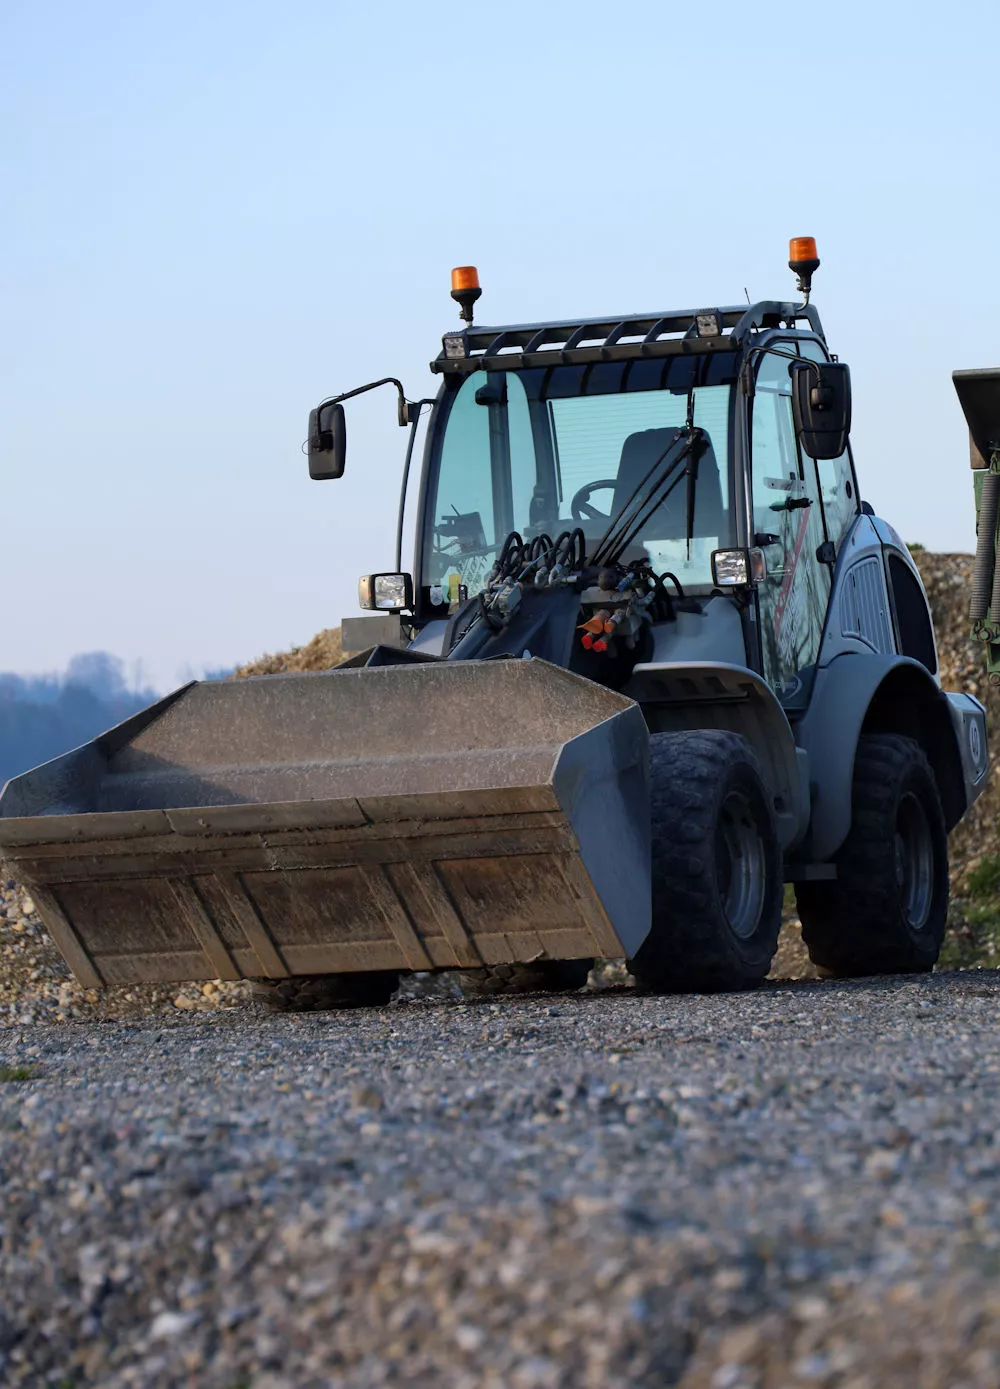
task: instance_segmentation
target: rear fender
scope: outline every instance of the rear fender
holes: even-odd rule
[[[795,729],[798,745],[808,754],[813,804],[806,853],[814,862],[825,862],[837,852],[851,828],[854,765],[858,740],[863,733],[897,733],[914,738],[923,748],[935,774],[949,831],[958,822],[984,785],[987,766],[985,722],[981,706],[968,696],[943,693],[926,668],[915,660],[897,655],[873,654],[861,657],[845,653],[817,672],[809,708]]]
[[[787,850],[801,839],[809,823],[809,795],[806,757],[798,752],[789,722],[775,694],[759,675],[745,667],[723,663],[669,663],[638,663],[624,692],[641,704],[648,727],[655,733],[718,728],[736,733],[748,739],[756,753],[773,800],[781,846]]]

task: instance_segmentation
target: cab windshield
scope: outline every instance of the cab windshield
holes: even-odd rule
[[[687,539],[688,485],[681,468],[678,483],[642,526],[623,561],[647,558],[657,573],[672,572],[686,590],[711,587],[710,553],[734,544],[729,435],[735,356],[729,353],[507,372],[479,371],[449,382],[431,447],[421,585],[432,607],[481,590],[505,537],[514,529],[526,539],[582,527],[590,555],[610,523],[670,446],[676,430],[686,424],[691,395],[694,424],[707,433],[711,445],[700,458],[695,489],[693,535]]]

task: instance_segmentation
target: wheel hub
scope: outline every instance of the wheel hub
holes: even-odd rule
[[[911,929],[919,930],[927,924],[933,900],[934,866],[933,843],[928,819],[920,800],[911,792],[901,798],[897,814],[894,841],[895,873],[903,914]]]
[[[750,938],[757,928],[763,906],[766,884],[765,848],[750,802],[742,792],[732,791],[723,803],[716,840],[717,880],[726,917],[733,934],[742,939]]]

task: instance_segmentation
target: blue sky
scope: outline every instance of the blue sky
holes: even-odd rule
[[[980,2],[840,5],[521,2],[493,6],[189,0],[79,4],[8,0],[0,8],[0,148],[4,178],[0,240],[0,433],[4,552],[2,668],[35,672],[60,666],[77,651],[106,647],[166,688],[187,670],[220,666],[288,645],[356,611],[356,575],[390,566],[403,440],[388,393],[351,403],[349,473],[340,484],[310,485],[300,450],[308,409],[322,396],[391,372],[417,397],[434,389],[426,365],[456,314],[448,293],[452,265],[477,263],[485,290],[477,315],[484,322],[670,308],[792,294],[787,238],[814,234],[823,262],[814,286],[832,348],[851,364],[855,397],[854,448],[864,495],[909,538],[941,550],[973,547],[973,517],[965,432],[949,379],[952,368],[1000,364],[996,246],[1000,6]]]

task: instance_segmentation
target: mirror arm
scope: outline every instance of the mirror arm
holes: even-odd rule
[[[809,358],[804,358],[783,350],[765,345],[753,346],[747,353],[744,366],[745,374],[745,393],[752,397],[755,392],[755,383],[751,367],[751,356],[755,353],[762,355],[768,353],[787,359],[799,365],[803,365],[811,369],[815,374],[818,381],[822,381],[821,365]],[[817,386],[812,389],[818,391],[824,388]],[[829,406],[829,399],[824,403]],[[836,362],[835,357],[831,364]]]
[[[781,357],[796,363],[804,364],[812,368],[819,378],[819,364],[811,360],[769,345],[754,345],[746,352],[743,368],[743,376],[744,394],[748,399],[752,399],[756,391],[756,384],[751,359],[756,354],[760,355],[769,354]]]
[[[399,427],[405,427],[414,421],[411,415],[411,404],[406,400],[402,384],[397,378],[387,377],[369,383],[341,394],[327,398],[320,402],[319,409],[334,405],[387,384],[395,385],[398,393],[397,416]],[[419,417],[419,405],[416,412]]]
[[[404,463],[398,511],[395,566],[397,572],[402,572],[402,554],[404,519],[410,469],[421,409],[426,405],[434,406],[436,402],[432,399],[423,399],[407,404],[408,419],[411,426]]]

